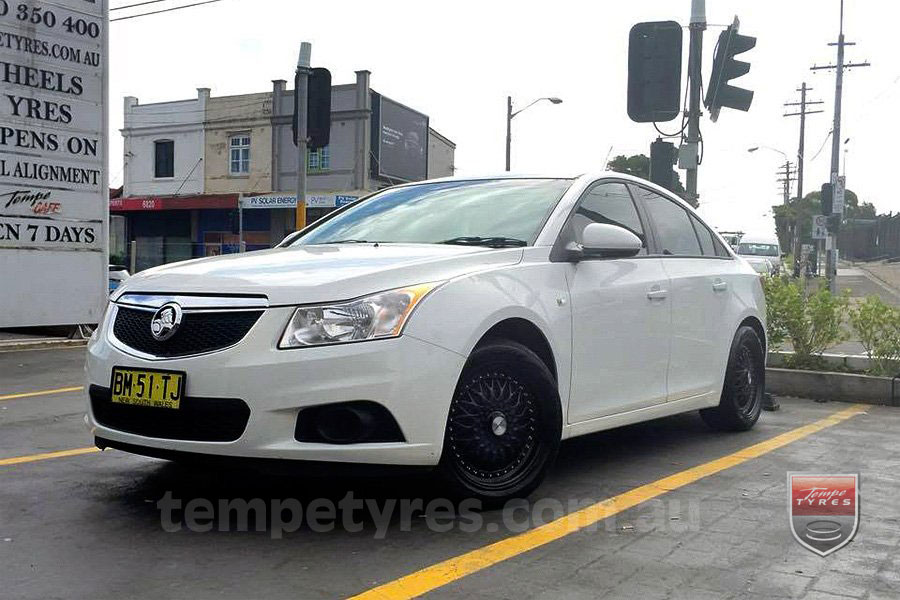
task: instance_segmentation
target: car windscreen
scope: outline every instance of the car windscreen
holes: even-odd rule
[[[738,253],[742,255],[759,256],[775,257],[779,256],[778,247],[777,245],[768,244],[746,243],[741,243],[738,248]]]
[[[390,189],[356,203],[297,239],[290,245],[307,245],[337,243],[453,243],[494,246],[518,246],[532,243],[549,214],[572,183],[571,179],[497,179],[484,180],[436,182]]]

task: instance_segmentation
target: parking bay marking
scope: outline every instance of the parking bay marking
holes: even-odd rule
[[[84,391],[84,386],[77,386],[75,387],[70,387],[45,390],[12,394],[4,395],[0,395],[0,401],[4,401],[48,395]]]
[[[351,600],[402,599],[417,597],[496,564],[562,538],[647,501],[712,475],[754,459],[837,424],[865,411],[867,407],[863,405],[854,405],[826,417],[714,460],[663,478],[579,510],[531,530],[476,549],[425,568],[352,597]]]
[[[80,448],[32,455],[16,457],[4,459],[0,459],[0,467],[40,461],[61,458],[76,456],[94,453],[101,451],[96,447]]]

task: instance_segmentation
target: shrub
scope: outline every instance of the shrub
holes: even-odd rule
[[[878,375],[896,374],[900,363],[900,310],[885,303],[878,296],[870,296],[849,311],[849,322],[857,334],[871,363],[870,372]]]
[[[842,324],[849,302],[848,293],[836,296],[824,287],[807,296],[799,283],[785,276],[765,279],[764,284],[767,306],[767,334],[772,348],[780,347],[786,339],[790,341],[794,354],[789,360],[790,367],[821,367],[821,355],[828,348],[846,339]]]

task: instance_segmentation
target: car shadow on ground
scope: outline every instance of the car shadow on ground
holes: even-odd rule
[[[101,511],[109,510],[108,518],[123,519],[122,511],[141,529],[203,532],[212,535],[268,534],[276,539],[313,533],[369,535],[379,537],[407,531],[517,533],[549,521],[582,506],[605,499],[653,479],[693,465],[678,466],[676,454],[701,454],[700,449],[712,439],[728,435],[711,432],[694,412],[592,434],[563,442],[556,464],[544,484],[525,501],[514,501],[502,507],[486,508],[475,501],[450,497],[433,472],[363,476],[325,475],[311,476],[298,472],[232,468],[218,464],[184,464],[150,459],[136,469],[131,459],[114,468],[122,478],[117,484],[93,491]]]

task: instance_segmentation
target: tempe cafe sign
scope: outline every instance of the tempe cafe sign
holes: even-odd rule
[[[102,313],[108,289],[108,203],[107,100],[108,0],[0,0],[0,223],[0,327],[96,323]]]

